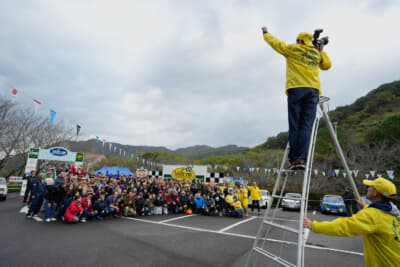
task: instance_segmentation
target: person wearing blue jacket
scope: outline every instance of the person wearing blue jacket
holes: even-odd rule
[[[196,195],[194,201],[195,210],[194,212],[198,214],[198,213],[203,214],[206,206],[204,198],[199,194],[201,193],[196,193]]]
[[[29,219],[33,218],[34,219],[38,221],[42,221],[42,220],[38,215],[37,213],[39,212],[43,202],[45,194],[45,188],[43,182],[45,178],[45,174],[41,173],[39,177],[39,178],[34,177],[33,181],[32,179],[31,198],[32,200],[30,205],[29,210],[26,216]]]

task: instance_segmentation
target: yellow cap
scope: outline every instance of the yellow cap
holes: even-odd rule
[[[298,40],[302,40],[305,44],[305,45],[313,47],[311,46],[313,46],[312,41],[313,35],[309,33],[305,32],[302,32],[298,34],[297,38]]]
[[[363,180],[363,183],[368,186],[372,186],[381,194],[385,197],[391,198],[395,196],[396,194],[396,188],[394,184],[390,181],[384,178],[381,177],[374,180]]]

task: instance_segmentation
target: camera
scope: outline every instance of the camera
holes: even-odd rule
[[[328,45],[329,40],[328,36],[322,37],[323,38],[319,39],[320,34],[323,32],[323,29],[316,29],[314,32],[313,36],[313,40],[312,42],[315,48],[318,49],[319,49],[320,44]]]

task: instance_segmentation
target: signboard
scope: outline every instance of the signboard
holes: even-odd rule
[[[27,185],[27,180],[23,180],[20,193],[20,196],[24,196],[25,194],[26,189]]]
[[[30,148],[26,165],[25,169],[25,173],[29,173],[32,171],[36,171],[37,165],[37,160],[58,161],[71,162],[75,162],[78,164],[83,164],[84,157],[84,153],[76,152],[72,152],[64,148],[60,147],[55,147],[47,149]]]
[[[77,157],[81,163],[82,160],[83,162],[83,153],[79,153],[79,157],[76,152],[72,152],[64,148],[60,147],[52,147],[54,148],[46,149],[39,149],[39,156],[38,158],[42,160],[57,161],[62,161],[73,162],[77,161]]]
[[[191,180],[195,178],[200,180],[205,181],[205,180],[207,173],[207,166],[205,165],[163,165],[163,177],[168,179],[185,180]]]
[[[139,168],[141,169],[137,169],[135,173],[137,178],[142,178],[147,176],[148,174],[148,170],[143,168]]]
[[[18,177],[12,176],[14,177],[9,177],[9,183],[23,183],[23,177]]]

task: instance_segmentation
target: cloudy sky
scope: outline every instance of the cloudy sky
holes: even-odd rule
[[[286,97],[284,93],[285,77],[285,59],[272,50],[263,39],[260,28],[265,25],[273,35],[289,43],[294,42],[298,33],[302,31],[312,32],[315,28],[322,28],[331,40],[325,50],[332,59],[332,70],[320,73],[324,95],[331,97],[330,109],[352,103],[359,97],[383,83],[400,79],[400,40],[396,26],[400,24],[400,1],[379,0],[331,1],[97,1],[0,1],[0,83],[1,97],[9,97],[11,88],[19,90],[17,101],[33,106],[32,97],[42,102],[41,112],[48,113],[49,107],[57,111],[56,120],[62,121],[66,118],[82,126],[82,133],[87,137],[99,136],[109,141],[135,145],[159,145],[175,148],[199,144],[218,146],[233,144],[250,147],[264,142],[267,138],[287,129]]]

